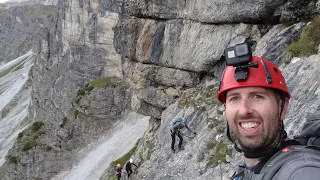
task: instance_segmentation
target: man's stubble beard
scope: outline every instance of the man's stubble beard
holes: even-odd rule
[[[236,125],[237,119],[245,120],[254,119],[259,119],[261,123],[260,125],[262,129],[261,134],[258,136],[254,136],[250,137],[241,135],[239,132],[238,126],[237,125],[236,128],[235,134],[233,131],[232,135],[236,141],[237,144],[239,144],[241,149],[248,151],[256,151],[262,149],[273,147],[275,147],[279,142],[280,136],[282,129],[279,118],[273,114],[268,120],[264,120],[258,115],[249,115],[245,117],[237,117],[235,121]],[[264,126],[263,126],[265,122],[272,123],[269,130],[271,132],[266,132],[266,130]]]

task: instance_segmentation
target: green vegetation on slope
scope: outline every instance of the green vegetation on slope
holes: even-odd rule
[[[25,40],[24,41],[20,43],[20,44],[17,48],[18,51],[22,51],[27,43],[29,42]]]
[[[91,92],[94,88],[94,86],[93,86],[88,83],[84,85],[86,86],[82,88],[77,91],[77,94],[75,102],[78,104],[79,104],[79,103],[82,98],[82,96],[85,96],[86,94],[90,94]]]
[[[23,146],[22,151],[27,151],[38,145],[38,144],[35,139],[29,139],[29,140],[25,142]]]
[[[66,124],[68,122],[68,118],[66,117],[65,117],[61,120],[63,121],[60,125],[61,128],[63,128]]]
[[[217,90],[215,86],[208,86],[207,88],[203,89],[198,88],[194,89],[190,89],[185,92],[182,96],[178,104],[179,108],[184,108],[193,107],[204,110],[210,106],[219,104],[215,97],[216,95]]]
[[[221,140],[217,142],[215,141],[211,141],[207,143],[207,150],[214,149],[214,154],[212,154],[209,156],[209,160],[206,165],[206,167],[213,166],[215,166],[222,162],[225,163],[226,163],[226,155],[231,155],[232,151],[222,140]]]
[[[10,164],[17,164],[19,162],[19,158],[15,156],[10,156],[12,155],[8,156],[8,160]]]
[[[91,81],[90,84],[91,84],[98,87],[115,87],[121,84],[121,82],[119,78],[115,77],[103,77],[105,78],[96,79]]]
[[[41,135],[45,134],[44,128],[42,131],[41,129],[44,125],[44,123],[40,121],[36,121],[38,122],[34,122],[29,128],[18,134],[18,139],[19,141],[23,141],[23,144],[22,151],[27,151],[38,145],[38,142],[36,141]],[[24,138],[24,139],[21,138],[25,137]]]
[[[21,68],[20,65],[24,63],[19,62],[15,64],[9,68],[2,72],[0,72],[0,78],[4,77],[5,76],[12,71],[19,70],[16,68]]]
[[[316,17],[311,23],[311,24],[305,27],[304,28],[300,36],[300,39],[297,41],[292,42],[288,47],[287,50],[287,52],[289,52],[293,53],[294,56],[300,57],[305,56],[309,56],[313,54],[316,54],[317,52],[320,41],[320,17]]]

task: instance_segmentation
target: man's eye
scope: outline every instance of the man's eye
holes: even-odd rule
[[[253,97],[256,99],[260,99],[264,97],[260,95],[254,95]]]
[[[238,99],[238,97],[234,96],[232,97],[231,97],[227,100],[230,101],[234,101]]]

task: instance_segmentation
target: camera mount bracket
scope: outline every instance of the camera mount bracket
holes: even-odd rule
[[[257,68],[259,67],[258,62],[257,63],[256,61],[251,64],[239,66],[236,66],[235,69],[234,78],[235,76],[236,81],[240,82],[242,81],[246,81],[249,75],[249,73],[248,68],[253,67],[253,68]]]

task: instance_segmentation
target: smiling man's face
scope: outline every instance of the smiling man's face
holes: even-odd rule
[[[285,115],[280,117],[280,99],[274,90],[268,88],[258,87],[245,87],[243,88],[239,88],[228,91],[226,95],[226,101],[225,105],[226,109],[226,117],[232,133],[233,138],[240,144],[242,149],[247,150],[254,150],[274,146],[274,144],[278,142],[280,136],[281,130],[280,122],[284,119]],[[287,105],[286,106],[282,114],[285,114]]]

